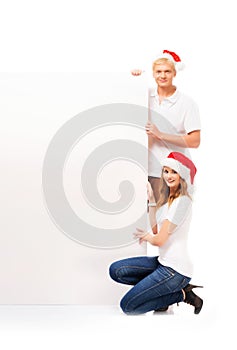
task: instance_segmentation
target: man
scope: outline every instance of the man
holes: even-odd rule
[[[148,136],[149,147],[148,168],[148,178],[153,190],[156,202],[158,199],[158,190],[161,173],[161,169],[160,161],[166,157],[171,151],[178,151],[186,154],[189,148],[198,148],[200,144],[200,131],[201,129],[199,111],[195,102],[189,97],[180,92],[173,83],[176,74],[183,66],[179,56],[173,52],[165,50],[161,54],[153,63],[153,77],[157,86],[154,88],[149,89],[149,119],[146,125],[146,132]],[[132,73],[135,76],[142,74],[142,70],[133,70]]]

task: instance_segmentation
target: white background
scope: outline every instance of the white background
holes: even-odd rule
[[[0,65],[3,72],[36,72],[126,71],[162,49],[169,49],[178,53],[186,64],[186,71],[177,76],[177,84],[181,90],[190,94],[199,104],[202,121],[202,146],[192,154],[198,166],[197,186],[198,190],[195,199],[196,208],[194,221],[193,250],[197,275],[206,288],[201,292],[205,299],[207,314],[204,310],[202,315],[185,318],[180,311],[177,317],[152,318],[147,317],[129,318],[91,317],[86,314],[83,318],[74,317],[79,325],[60,322],[60,317],[55,320],[53,315],[46,324],[39,318],[31,328],[26,322],[20,327],[20,318],[13,326],[11,322],[5,322],[11,314],[3,312],[1,341],[5,343],[4,348],[51,348],[55,345],[61,349],[88,348],[95,346],[102,348],[121,348],[125,344],[138,348],[148,346],[172,348],[184,348],[191,345],[194,349],[218,345],[228,348],[234,343],[234,329],[230,317],[235,317],[235,243],[234,210],[236,194],[235,165],[235,143],[236,135],[234,122],[236,117],[235,99],[236,73],[236,23],[234,1],[208,1],[201,3],[197,1],[111,1],[49,1],[9,1],[1,5],[0,21],[1,47]]]

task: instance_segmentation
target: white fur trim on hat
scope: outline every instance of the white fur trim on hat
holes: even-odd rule
[[[188,182],[190,181],[190,172],[189,168],[188,168],[182,164],[178,161],[172,158],[166,158],[160,162],[163,167],[166,166],[174,170],[184,179]]]

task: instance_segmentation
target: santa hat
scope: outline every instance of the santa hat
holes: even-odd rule
[[[184,65],[179,56],[174,52],[167,50],[163,50],[163,52],[159,55],[158,55],[157,59],[163,58],[167,58],[169,60],[174,64],[176,71],[179,71],[183,69],[184,67]]]
[[[161,163],[162,167],[166,166],[176,171],[181,177],[181,178],[185,179],[188,185],[193,185],[195,175],[197,171],[197,170],[193,162],[187,157],[183,154],[179,152],[171,152],[168,156],[168,157],[164,159]]]

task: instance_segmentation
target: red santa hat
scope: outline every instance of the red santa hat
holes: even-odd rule
[[[179,152],[171,152],[168,156],[168,157],[164,159],[161,163],[162,167],[166,166],[176,171],[181,177],[181,178],[185,179],[188,184],[189,185],[193,185],[194,181],[194,178],[196,174],[197,170],[193,162],[187,157],[183,154]]]
[[[183,69],[184,67],[184,65],[179,56],[174,52],[167,50],[163,50],[163,51],[157,58],[157,59],[162,58],[166,58],[172,62],[174,64],[176,71],[179,71]]]

